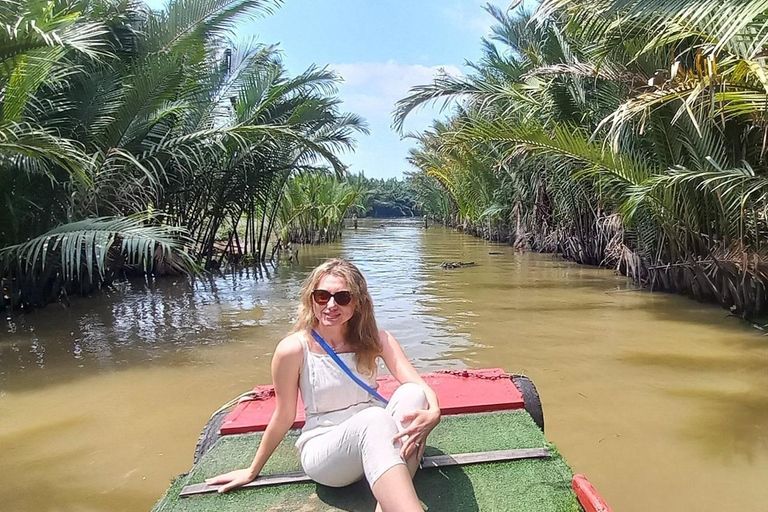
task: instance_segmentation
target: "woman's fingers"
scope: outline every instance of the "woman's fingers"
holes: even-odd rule
[[[426,426],[422,424],[414,421],[411,425],[398,433],[393,437],[393,444],[399,441],[406,442],[405,440],[417,436],[421,436],[425,431]]]
[[[401,458],[406,459],[408,458],[410,442],[405,442],[402,446],[399,454]]]
[[[400,451],[400,456],[406,459],[410,457],[414,451],[418,449],[421,445],[423,441],[423,435],[416,435],[411,437],[406,441],[403,444]]]
[[[417,447],[415,443],[416,442],[412,442],[410,443],[409,443],[403,455],[405,459],[406,459],[410,458],[412,454],[415,450]]]
[[[220,485],[218,492],[223,493],[235,488],[242,486],[253,480],[256,476],[248,469],[242,469],[233,471],[210,478],[205,481],[207,485]]]
[[[393,437],[393,443],[401,442],[400,456],[407,459],[412,455],[414,451],[417,451],[423,442],[430,428],[424,417],[429,411],[423,410],[418,410],[403,415],[401,421],[404,423],[411,421],[410,425],[399,432]]]
[[[240,482],[237,480],[232,480],[232,481],[220,487],[217,492],[220,493],[224,493],[230,490],[243,485],[244,483],[245,482]]]
[[[219,493],[224,493],[236,488],[241,487],[251,481],[251,479],[243,477],[242,475],[237,475],[229,479],[229,481],[224,483],[217,491]]]
[[[228,483],[232,480],[232,476],[228,473],[220,475],[205,480],[206,485],[219,485]]]
[[[424,429],[419,425],[413,424],[401,431],[393,437],[393,443],[400,441],[405,442],[404,440],[412,437],[421,433]]]
[[[410,442],[405,455],[406,459],[410,458],[414,453],[418,451],[420,445],[420,441],[416,441],[414,440],[411,444]]]
[[[409,428],[410,429],[405,429],[397,433],[392,439],[393,443],[395,443],[412,434],[412,430]]]

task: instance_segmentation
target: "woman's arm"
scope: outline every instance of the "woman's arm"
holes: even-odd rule
[[[380,330],[380,341],[382,345],[382,352],[381,356],[391,373],[400,384],[408,382],[417,384],[423,388],[428,402],[428,409],[416,411],[403,417],[403,421],[411,421],[410,425],[396,436],[395,440],[407,439],[402,445],[401,454],[404,458],[408,458],[414,450],[425,442],[427,436],[435,426],[439,423],[441,414],[437,396],[421,377],[408,359],[399,343],[393,335],[385,330]]]
[[[271,369],[273,384],[275,389],[276,403],[275,410],[263,435],[252,464],[247,468],[233,471],[205,480],[208,485],[221,485],[218,492],[222,493],[246,484],[255,479],[258,475],[295,420],[299,385],[299,374],[303,359],[303,349],[299,338],[300,334],[293,334],[282,340],[278,345],[272,360]]]

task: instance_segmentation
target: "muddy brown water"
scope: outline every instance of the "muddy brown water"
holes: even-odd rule
[[[175,475],[190,469],[196,439],[209,414],[227,400],[254,385],[269,382],[269,361],[275,344],[289,328],[302,279],[314,265],[331,256],[349,257],[363,269],[370,283],[380,325],[395,333],[418,369],[498,367],[531,375],[543,399],[547,433],[577,472],[586,473],[616,512],[768,511],[768,338],[717,309],[677,296],[637,291],[614,272],[570,264],[549,255],[524,254],[439,227],[424,230],[419,222],[365,220],[335,245],[302,249],[299,266],[281,266],[262,276],[246,271],[193,282],[163,280],[150,287],[137,283],[124,284],[116,291],[74,301],[68,310],[56,305],[33,314],[6,319],[0,334],[0,511],[137,511],[150,509]],[[475,267],[446,271],[438,267],[443,260],[476,261]]]

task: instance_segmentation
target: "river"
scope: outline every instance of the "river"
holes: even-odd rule
[[[196,439],[209,414],[225,401],[257,384],[269,383],[269,360],[276,343],[290,328],[300,284],[311,268],[328,257],[340,256],[354,261],[368,278],[380,325],[395,334],[418,369],[499,367],[531,376],[543,399],[547,437],[558,446],[576,472],[586,473],[616,512],[768,511],[768,338],[718,309],[678,296],[634,290],[630,282],[611,271],[575,265],[549,255],[515,253],[511,247],[495,245],[436,225],[425,230],[419,221],[363,219],[358,230],[347,230],[339,243],[301,249],[299,264],[284,264],[260,276],[251,270],[193,281],[165,279],[150,286],[135,281],[91,298],[76,298],[69,309],[56,304],[34,313],[9,317],[0,331],[0,509],[11,511],[138,511],[150,509],[176,474],[189,470]],[[475,261],[477,266],[443,271],[438,265],[445,260]]]

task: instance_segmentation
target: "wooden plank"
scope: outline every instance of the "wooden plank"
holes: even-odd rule
[[[243,486],[242,488],[248,488],[261,487],[275,485],[311,482],[313,480],[302,471],[296,471],[275,475],[260,476],[255,480]],[[184,486],[179,495],[181,498],[194,495],[212,493],[217,492],[220,486],[216,485],[208,485],[205,483]]]
[[[550,458],[550,451],[546,448],[531,448],[527,449],[502,450],[450,455],[442,455],[427,457],[422,461],[422,468],[435,468],[451,466],[525,459],[536,458]],[[241,488],[254,488],[266,486],[287,484],[304,483],[313,481],[302,471],[295,471],[282,474],[261,476]],[[179,497],[187,497],[202,494],[213,493],[218,491],[219,486],[202,483],[183,487]]]
[[[451,455],[442,455],[429,457],[425,457],[422,463],[422,468],[433,468],[460,465],[514,460],[534,458],[545,458],[550,456],[550,451],[546,448],[534,448],[530,449],[518,449],[491,451],[471,453]]]

